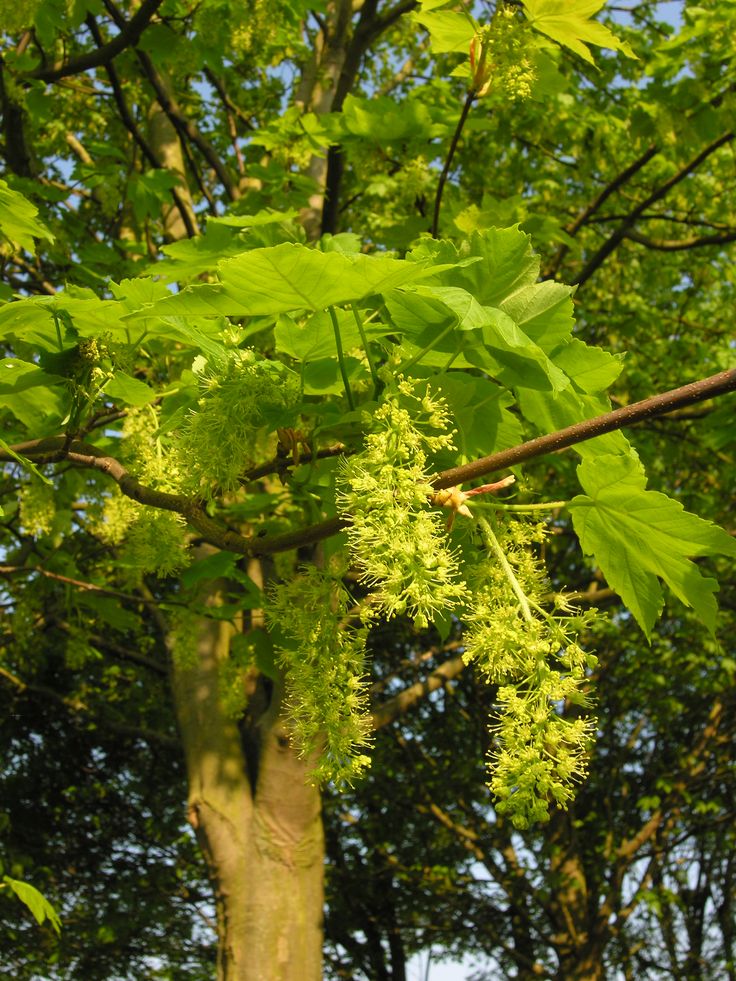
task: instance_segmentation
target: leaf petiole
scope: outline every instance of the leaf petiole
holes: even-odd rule
[[[345,364],[342,343],[337,315],[334,306],[330,305],[328,308],[333,327],[340,371],[348,403],[351,411],[355,409],[355,405],[350,387]]]
[[[361,318],[355,303],[351,303],[351,309],[360,334],[361,340],[365,353],[374,387],[373,397],[377,398],[381,386],[381,382],[371,356],[363,322]]]

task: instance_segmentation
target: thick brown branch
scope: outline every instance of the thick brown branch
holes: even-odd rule
[[[137,44],[141,35],[150,22],[157,9],[161,6],[163,0],[143,0],[136,14],[127,22],[123,21],[118,34],[108,42],[99,47],[95,51],[89,52],[64,64],[50,67],[42,67],[28,73],[29,77],[48,82],[54,82],[67,76],[81,73],[93,68],[108,64],[124,50]]]
[[[535,438],[520,445],[445,471],[435,477],[431,484],[437,488],[450,487],[573,445],[662,414],[736,390],[736,369],[731,369],[707,378],[618,409],[568,427],[551,434]]]
[[[49,437],[21,443],[15,452],[38,463],[69,462],[77,466],[95,469],[112,478],[118,485],[122,493],[143,505],[179,513],[209,542],[219,548],[247,555],[255,554],[252,541],[228,529],[209,517],[200,501],[185,495],[159,491],[143,484],[131,475],[120,462],[91,445],[74,440],[69,444],[65,437]],[[11,453],[0,450],[0,460],[17,460]]]
[[[309,463],[319,459],[329,458],[340,455],[346,452],[347,448],[343,443],[336,443],[331,446],[322,448],[311,454],[302,452],[298,459],[294,459],[294,454],[284,455],[278,455],[271,460],[245,471],[240,479],[243,484],[253,481],[273,473],[284,474],[293,466]]]

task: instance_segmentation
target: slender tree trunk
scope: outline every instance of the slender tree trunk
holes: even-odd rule
[[[320,981],[321,969],[324,851],[319,790],[306,781],[309,763],[299,759],[291,745],[279,714],[280,697],[272,693],[270,706],[257,722],[258,730],[246,744],[256,748],[256,755],[249,759],[237,724],[225,713],[220,692],[221,671],[235,629],[228,622],[203,619],[199,621],[196,656],[172,649],[172,690],[185,754],[189,788],[188,815],[205,857],[214,889],[217,913],[219,981]]]

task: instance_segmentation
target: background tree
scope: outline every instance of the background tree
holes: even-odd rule
[[[103,3],[5,8],[2,83],[6,294],[37,298],[9,303],[0,314],[13,378],[2,383],[4,459],[5,696],[8,700],[6,870],[43,886],[64,914],[62,940],[13,952],[18,977],[55,969],[62,976],[210,975],[212,953],[194,908],[203,908],[202,872],[176,822],[184,782],[176,764],[176,720],[185,755],[191,818],[215,886],[222,976],[318,976],[321,879],[319,795],[303,781],[314,760],[300,759],[283,714],[281,670],[262,625],[262,584],[295,573],[286,546],[299,547],[298,561],[329,564],[337,525],[333,490],[335,454],[359,449],[363,432],[351,402],[374,406],[376,365],[392,358],[420,380],[455,357],[441,382],[467,460],[606,411],[605,390],[621,367],[604,354],[582,353],[582,341],[629,355],[614,394],[621,405],[729,367],[730,244],[733,240],[730,5],[684,5],[678,27],[659,21],[657,3],[635,4],[631,39],[640,60],[602,54],[588,70],[582,40],[623,41],[537,20],[536,4],[500,11],[487,34],[457,11],[413,4],[335,3],[313,12],[298,4]],[[617,574],[582,561],[565,510],[557,509],[544,550],[553,593],[573,589],[583,604],[603,599],[613,619],[582,631],[601,659],[596,673],[601,731],[590,780],[575,806],[541,829],[521,832],[493,811],[481,774],[497,692],[462,672],[462,632],[446,618],[373,628],[374,724],[382,728],[370,777],[349,796],[329,797],[328,940],[334,974],[402,977],[408,954],[439,942],[447,952],[480,951],[508,973],[595,977],[609,964],[639,977],[666,953],[673,974],[734,970],[726,826],[734,808],[724,747],[734,724],[726,689],[733,667],[680,606],[672,607],[646,653],[631,614],[650,626],[658,595],[622,608],[602,579],[627,594]],[[570,329],[567,292],[549,284],[525,311],[509,298],[514,277],[532,269],[518,234],[486,232],[518,223],[532,235],[546,281],[576,283],[576,336],[563,347],[481,340],[439,293],[428,307],[374,277],[370,293],[338,293],[336,321],[316,309],[306,334],[295,301],[243,299],[237,265],[219,268],[225,298],[212,285],[217,263],[228,257],[331,234],[288,275],[305,290],[308,261],[329,289],[329,255],[407,249],[432,226],[450,240],[478,233],[512,269],[508,293],[474,294],[538,338]],[[654,422],[635,441],[655,485],[697,513],[727,525],[733,402],[731,397]],[[579,490],[569,452],[524,465],[521,504],[568,499]],[[89,812],[99,825],[100,860],[79,873]],[[682,595],[710,617],[709,590],[689,567]],[[235,456],[253,439],[253,408],[238,384],[239,370],[260,398],[254,458]],[[207,474],[208,452],[217,441],[231,449],[229,467]],[[196,561],[188,562],[176,512],[191,524]],[[575,399],[554,394],[559,371],[573,378]],[[620,436],[594,446],[627,456]],[[195,286],[172,302],[165,282]],[[504,276],[486,251],[485,279]],[[494,5],[477,9],[478,27],[490,24]],[[425,243],[424,258],[458,259]],[[356,299],[359,330],[340,299]],[[247,346],[267,360],[232,360]],[[439,451],[436,470],[462,462]],[[52,861],[54,836],[63,834],[63,855]],[[692,862],[692,875],[678,875],[680,855]],[[18,194],[42,208],[40,224]],[[182,464],[171,452],[184,429]],[[31,806],[21,773],[38,789]],[[287,595],[293,612],[307,585]],[[115,918],[100,893],[127,912]],[[99,818],[111,798],[114,823]]]

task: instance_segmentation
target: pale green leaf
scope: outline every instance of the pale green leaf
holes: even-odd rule
[[[263,210],[254,215],[227,215],[219,217],[208,216],[207,221],[207,229],[209,234],[210,228],[218,225],[241,229],[256,227],[272,224],[292,221],[298,218],[299,214],[297,210],[282,211],[280,212]],[[171,246],[162,249],[166,254],[171,254]]]
[[[438,389],[449,406],[457,433],[455,440],[462,454],[469,459],[486,455],[496,451],[518,445],[523,441],[523,431],[519,418],[508,411],[515,402],[511,394],[500,389],[497,384],[486,378],[472,376],[460,371],[434,375],[431,382],[432,390]]]
[[[5,181],[0,180],[0,232],[12,242],[29,251],[34,251],[34,238],[43,238],[50,242],[54,242],[54,237],[42,222],[37,219],[38,209],[20,193],[10,188]]]
[[[57,934],[60,932],[61,922],[55,909],[37,889],[29,884],[12,878],[3,874],[3,881],[21,901],[26,905],[41,926],[47,919]]]
[[[285,312],[296,309],[321,310],[329,306],[356,301],[372,294],[385,293],[422,276],[424,270],[414,264],[386,256],[348,255],[335,252],[322,252],[296,244],[286,243],[271,248],[255,250],[220,263],[219,270],[225,294],[242,305],[249,315]]]
[[[567,344],[552,353],[553,362],[566,373],[581,391],[592,394],[605,391],[622,372],[624,355],[613,355],[603,349],[588,345],[576,338],[572,338]]]
[[[102,300],[94,295],[83,295],[81,290],[75,296],[70,290],[57,293],[54,297],[42,296],[13,301],[0,308],[0,332],[30,341],[45,344],[52,340],[53,344],[57,336],[55,316],[60,324],[71,327],[81,336],[96,337],[125,330],[120,318],[123,310],[120,304],[112,300]]]
[[[300,361],[310,360],[336,356],[336,344],[333,324],[330,315],[324,311],[319,311],[303,322],[297,322],[286,314],[280,316],[273,332],[277,350]],[[343,350],[347,353],[354,349],[362,348],[362,339],[353,312],[338,309],[336,313]],[[392,331],[390,327],[368,325],[364,330],[368,339],[384,336]]]
[[[570,386],[569,380],[566,375],[513,321],[504,311],[486,308],[488,319],[482,330],[486,347],[493,357],[503,365],[505,370],[498,373],[497,377],[511,388],[522,386],[544,390],[551,390],[555,393],[563,391]],[[472,361],[474,352],[467,351],[466,356]]]
[[[141,406],[152,402],[158,394],[145,383],[119,370],[105,386],[105,395],[132,406]]]
[[[22,391],[40,386],[47,386],[64,383],[64,379],[60,376],[49,374],[34,363],[26,362],[16,358],[5,358],[0,361],[0,396],[17,394]]]
[[[231,227],[225,222],[215,224],[208,220],[206,234],[166,245],[162,249],[168,260],[155,264],[150,270],[168,279],[181,278],[189,278],[216,269],[218,263],[224,259],[238,254],[246,248],[238,229]]]
[[[461,52],[468,55],[471,41],[475,33],[475,26],[470,18],[466,13],[456,10],[440,10],[434,9],[442,5],[431,1],[427,3],[423,3],[421,9],[414,14],[414,19],[426,29],[430,35],[433,53]]]
[[[531,250],[530,237],[514,226],[506,229],[491,228],[481,232],[475,232],[458,250],[451,242],[424,240],[408,257],[413,260],[431,262],[436,268],[426,270],[426,281],[434,284],[464,288],[483,306],[500,307],[514,294],[535,283],[539,274],[540,260]]]
[[[541,33],[574,52],[590,63],[595,63],[587,44],[619,51],[632,59],[637,57],[628,43],[619,39],[605,26],[591,19],[605,4],[605,0],[523,0],[523,7],[532,26]]]
[[[524,332],[546,352],[550,353],[564,340],[569,339],[574,323],[572,296],[573,288],[549,280],[544,282],[531,284],[523,287],[504,299],[499,305]]]
[[[156,303],[149,311],[164,316],[172,314],[212,316],[216,315],[245,316],[276,314],[296,310],[322,310],[329,306],[356,301],[373,294],[389,292],[398,286],[423,277],[425,273],[422,265],[385,256],[349,255],[334,251],[324,252],[294,243],[283,243],[277,246],[249,251],[220,263],[218,267],[221,283],[187,287],[179,293]]]
[[[658,492],[646,490],[646,477],[640,465],[629,457],[609,455],[586,460],[578,467],[578,475],[585,494],[575,497],[570,504],[574,526],[584,552],[595,557],[611,587],[617,591],[648,637],[663,605],[663,595],[660,580],[665,582],[684,604],[693,608],[710,631],[714,632],[717,607],[713,594],[718,588],[716,581],[703,575],[692,557],[721,554],[736,556],[736,541],[721,528],[686,511],[680,503]]]
[[[49,486],[53,486],[53,482],[39,469],[33,461],[17,452],[0,437],[0,448],[11,458],[34,474],[39,480]]]

